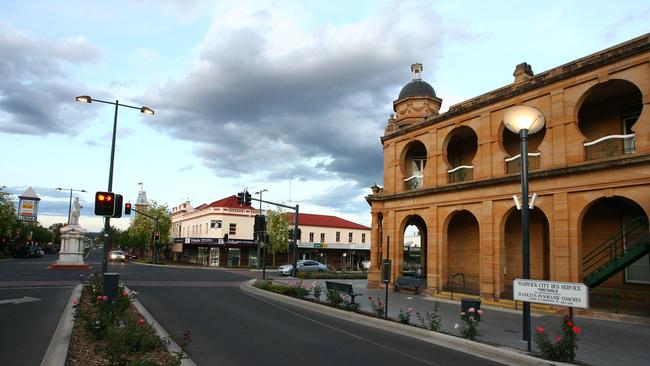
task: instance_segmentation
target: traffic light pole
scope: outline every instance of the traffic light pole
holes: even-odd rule
[[[114,121],[113,126],[112,137],[111,152],[109,170],[108,188],[107,191],[112,192],[113,175],[115,150],[117,121],[118,113],[119,101],[116,99],[115,104]],[[110,217],[105,217],[104,236],[103,250],[102,269],[102,274],[107,273],[108,261],[108,251],[110,243]]]
[[[155,221],[156,227],[155,232],[159,232],[159,219],[144,212],[138,210],[134,208],[130,209],[135,212],[151,219]],[[154,238],[153,241],[154,250],[153,251],[153,259],[152,261],[155,265],[157,258],[157,252],[158,240]]]
[[[250,197],[250,199],[256,201],[280,207],[291,209],[295,211],[294,220],[292,251],[291,255],[292,257],[292,277],[296,277],[297,253],[298,227],[299,205],[294,206],[290,206],[278,203]]]

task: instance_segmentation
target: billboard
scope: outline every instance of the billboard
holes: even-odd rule
[[[33,199],[24,198],[20,198],[19,202],[18,213],[18,219],[22,221],[33,221],[33,222],[37,221],[38,201]]]

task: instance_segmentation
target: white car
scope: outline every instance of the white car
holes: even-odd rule
[[[327,266],[319,262],[311,260],[301,260],[296,262],[297,271],[302,272],[320,272],[327,271]],[[291,275],[292,270],[293,268],[292,264],[286,264],[278,267],[278,273],[282,275]]]
[[[124,262],[126,261],[126,257],[123,251],[111,251],[109,257],[111,262],[112,261],[119,261]]]

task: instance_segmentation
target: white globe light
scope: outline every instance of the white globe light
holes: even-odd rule
[[[522,106],[514,106],[509,108],[505,113],[503,117],[503,122],[510,131],[519,134],[520,131],[524,129],[528,130],[528,134],[533,134],[539,131],[545,124],[545,117],[539,110],[533,107],[521,105]]]

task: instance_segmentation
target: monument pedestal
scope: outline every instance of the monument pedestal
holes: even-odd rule
[[[83,241],[85,230],[81,228],[78,224],[74,224],[70,225],[67,225],[61,229],[61,238],[62,242],[57,263],[51,265],[49,268],[58,269],[87,269],[91,268],[88,264],[84,263],[84,252]]]

